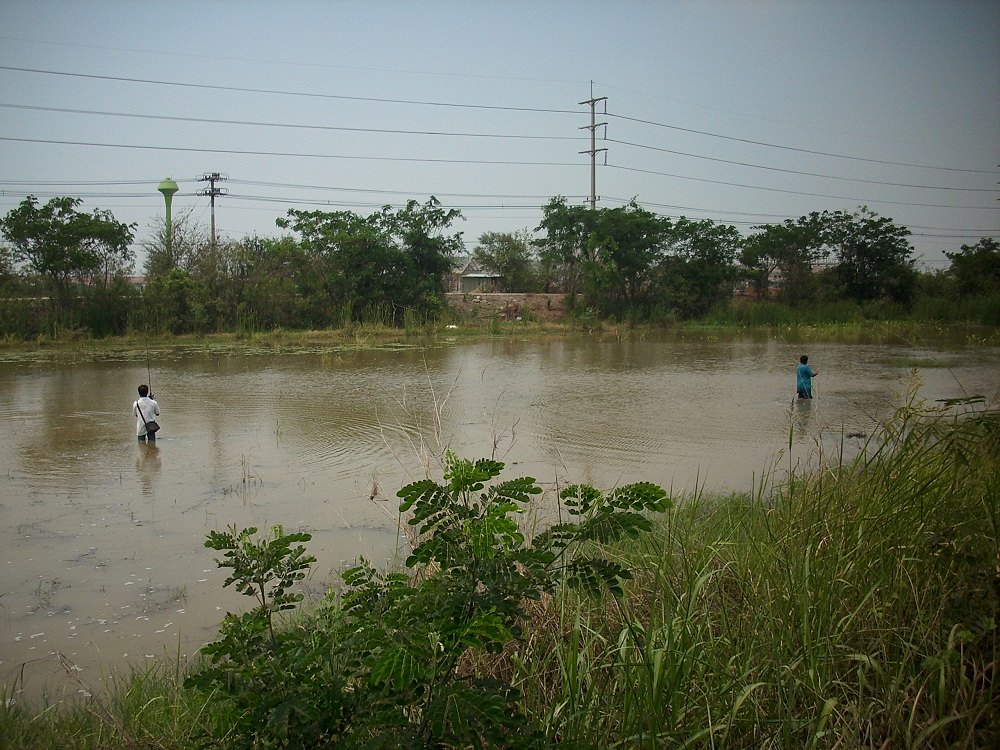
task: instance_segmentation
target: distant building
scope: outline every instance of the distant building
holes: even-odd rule
[[[447,282],[447,291],[460,293],[483,292],[494,292],[499,290],[503,278],[498,274],[483,270],[472,257],[464,256],[456,258]]]

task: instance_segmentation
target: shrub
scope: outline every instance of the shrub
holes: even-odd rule
[[[225,552],[220,566],[234,568],[226,583],[255,598],[258,606],[241,616],[226,615],[219,640],[203,649],[212,662],[187,680],[191,686],[216,692],[232,706],[231,720],[211,733],[213,746],[240,747],[448,748],[455,747],[530,748],[548,746],[544,733],[520,708],[518,689],[504,680],[460,674],[459,661],[469,650],[495,652],[521,638],[527,603],[563,585],[592,594],[622,595],[630,570],[600,554],[601,545],[627,537],[635,538],[653,528],[647,514],[668,509],[667,493],[655,484],[637,483],[604,493],[589,486],[572,485],[559,493],[568,521],[556,524],[528,540],[516,520],[542,491],[531,477],[495,482],[504,464],[484,458],[474,462],[447,454],[444,483],[424,479],[400,489],[400,512],[408,514],[416,540],[406,564],[411,572],[380,572],[364,561],[342,574],[346,589],[340,597],[331,596],[317,611],[275,630],[274,619],[279,612],[295,607],[300,597],[287,591],[313,561],[299,543],[310,540],[308,534],[286,534],[276,526],[269,537],[255,538],[256,529],[210,533],[206,546]]]

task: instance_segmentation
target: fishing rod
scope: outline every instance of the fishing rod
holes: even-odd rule
[[[150,363],[149,355],[148,332],[148,307],[146,304],[145,295],[143,294],[142,298],[143,302],[144,318],[144,334],[145,354],[147,369],[147,382],[150,397],[152,398],[152,389]]]
[[[146,344],[146,354],[147,376],[147,384],[150,390],[150,396],[152,397],[151,373],[149,360],[148,339],[147,335]]]

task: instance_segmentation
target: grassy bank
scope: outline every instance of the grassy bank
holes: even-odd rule
[[[1000,570],[1000,413],[956,425],[945,419],[924,422],[906,411],[855,465],[798,477],[748,496],[689,498],[658,524],[656,533],[621,551],[620,561],[638,571],[632,587],[621,603],[554,600],[538,612],[538,621],[527,643],[496,661],[484,660],[476,667],[499,670],[519,685],[553,736],[573,737],[592,747],[980,748],[1000,746],[1000,695],[996,687]]]
[[[1000,412],[982,411],[957,419],[942,412],[928,414],[913,406],[901,411],[856,462],[805,475],[773,478],[750,495],[685,497],[655,519],[652,532],[603,550],[614,561],[634,571],[622,597],[587,598],[560,588],[528,604],[524,632],[495,655],[474,647],[461,656],[460,674],[509,685],[518,690],[520,711],[545,733],[542,746],[648,748],[677,747],[752,748],[986,748],[1000,744],[1000,696],[995,685],[1000,607]],[[145,672],[120,678],[109,692],[73,706],[27,707],[14,703],[0,707],[0,746],[14,748],[194,748],[200,731],[242,747],[226,730],[236,721],[230,706],[213,694],[183,689],[179,673]],[[288,680],[301,683],[304,673],[287,673]],[[297,747],[273,736],[274,747]]]
[[[201,335],[146,335],[141,333],[97,339],[69,334],[26,341],[10,337],[0,340],[0,351],[8,354],[31,353],[44,356],[78,352],[95,356],[122,353],[145,357],[148,350],[152,355],[167,350],[275,353],[289,351],[421,346],[440,339],[456,340],[486,337],[541,337],[583,335],[617,339],[667,337],[717,340],[753,336],[806,343],[821,342],[861,344],[916,344],[940,342],[977,346],[1000,346],[1000,328],[958,324],[945,325],[908,321],[876,321],[769,323],[711,320],[661,326],[582,320],[548,321],[504,321],[494,319],[422,326],[410,330],[373,325],[357,325],[339,329],[293,331],[283,330],[249,333],[217,333]]]

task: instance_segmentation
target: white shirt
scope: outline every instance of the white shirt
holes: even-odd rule
[[[145,417],[145,422],[154,421],[156,417],[160,415],[160,410],[156,401],[148,397],[141,397],[134,403],[133,410],[137,420],[136,425],[137,436],[143,436],[147,432],[143,417]],[[142,411],[141,416],[140,414],[140,408]]]

